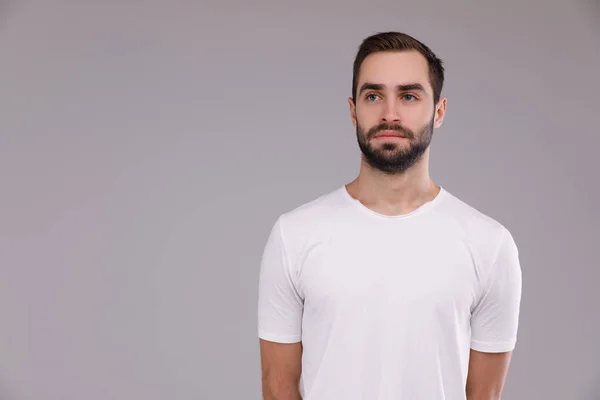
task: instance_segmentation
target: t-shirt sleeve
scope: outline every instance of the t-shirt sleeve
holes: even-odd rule
[[[493,353],[500,352],[512,351],[516,345],[521,297],[522,285],[522,276],[518,250],[513,237],[505,228],[496,254],[494,263],[489,274],[480,300],[472,314],[471,321],[471,348],[476,351]]]
[[[301,341],[301,325],[303,309],[303,301],[296,288],[295,276],[292,272],[292,265],[287,251],[282,229],[282,217],[279,217],[272,228],[263,252],[260,268],[259,278],[258,309],[258,336],[262,339],[275,342],[286,343],[294,343]]]

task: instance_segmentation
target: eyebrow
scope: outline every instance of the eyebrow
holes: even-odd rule
[[[396,86],[397,91],[401,92],[410,91],[418,91],[422,93],[426,93],[425,89],[422,84],[416,83],[409,84],[405,84]],[[380,91],[384,89],[386,85],[367,82],[360,87],[359,94],[361,94],[367,90],[375,90]]]

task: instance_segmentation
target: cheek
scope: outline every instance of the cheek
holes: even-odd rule
[[[372,126],[376,124],[378,120],[378,115],[377,108],[371,105],[369,109],[361,108],[356,110],[356,118],[358,123],[363,127]]]
[[[433,117],[433,111],[422,109],[424,110],[414,110],[414,112],[408,112],[404,114],[403,119],[403,124],[408,128],[416,131],[429,124]]]

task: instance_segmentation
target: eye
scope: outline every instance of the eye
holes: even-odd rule
[[[408,101],[413,101],[418,99],[414,96],[415,95],[410,94],[405,94],[403,97],[404,99]]]
[[[375,95],[377,94],[369,94],[365,97],[367,101],[371,102],[376,100],[379,96]]]

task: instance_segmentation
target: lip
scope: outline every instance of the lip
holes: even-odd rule
[[[375,138],[386,137],[406,138],[407,137],[396,131],[386,130],[387,131],[382,131],[378,133],[374,136]]]

